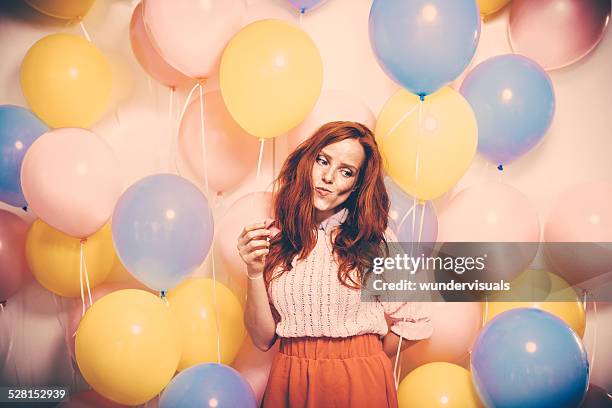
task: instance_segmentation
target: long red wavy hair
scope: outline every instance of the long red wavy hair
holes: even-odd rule
[[[313,191],[312,169],[317,157],[325,146],[347,139],[356,139],[365,151],[365,159],[358,176],[356,188],[342,205],[348,209],[348,216],[335,235],[333,249],[339,264],[338,277],[341,283],[352,288],[361,288],[365,272],[371,268],[374,256],[385,256],[380,252],[389,253],[384,234],[386,229],[389,209],[389,200],[383,179],[383,171],[382,158],[372,132],[364,125],[354,122],[331,122],[322,126],[308,139],[301,144],[288,156],[275,182],[273,198],[274,226],[280,229],[279,233],[271,239],[270,251],[267,255],[264,270],[264,277],[267,288],[273,279],[292,269],[292,260],[297,255],[299,260],[305,259],[315,246],[317,237]],[[355,277],[351,271],[357,272]]]

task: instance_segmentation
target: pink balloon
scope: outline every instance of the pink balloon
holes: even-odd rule
[[[590,369],[589,383],[597,385],[607,390],[612,390],[612,364],[609,363],[612,361],[612,302],[597,302],[596,311],[593,307],[593,302],[589,301],[587,304],[586,330],[582,342],[587,352]],[[585,408],[590,406],[583,405]]]
[[[441,250],[445,254],[465,256],[488,256],[484,262],[486,269],[486,275],[476,270],[461,276],[470,279],[474,276],[480,280],[492,282],[502,280],[509,281],[527,268],[537,253],[540,236],[540,226],[537,213],[523,194],[511,186],[495,182],[485,182],[468,187],[457,194],[439,216],[439,231],[438,240],[445,243]],[[458,242],[477,243],[482,244],[452,244]],[[450,272],[449,279],[460,276]]]
[[[220,222],[218,233],[218,247],[221,257],[226,265],[229,274],[238,281],[246,282],[246,266],[239,254],[237,248],[237,240],[244,227],[256,223],[261,222],[270,217],[272,213],[271,204],[272,194],[264,192],[255,192],[239,198],[229,209]]]
[[[250,385],[254,392],[258,402],[258,406],[260,405],[267,383],[271,367],[274,357],[278,354],[280,341],[277,341],[268,351],[264,352],[256,348],[253,344],[250,336],[247,336],[242,345],[232,365],[235,369],[241,373],[243,377]]]
[[[509,34],[510,42],[514,52],[522,54],[536,61],[547,70],[560,68],[576,62],[592,51],[603,37],[611,12],[611,5],[609,0],[514,0],[511,5],[509,24]]]
[[[0,301],[5,301],[18,291],[25,279],[29,274],[25,253],[25,244],[28,226],[21,218],[14,214],[4,210],[0,210]]]
[[[29,148],[24,158],[21,170],[21,182],[25,198],[32,210],[45,222],[68,235],[80,238],[85,238],[100,229],[109,219],[121,192],[119,165],[111,148],[104,140],[88,130],[77,128],[59,128],[41,135]]]
[[[212,191],[219,192],[224,192],[232,189],[242,182],[257,165],[259,144],[257,139],[248,134],[235,122],[226,108],[220,90],[204,94],[204,134],[206,145],[206,158],[209,186]],[[180,156],[185,162],[189,170],[202,185],[204,184],[203,154],[200,115],[200,102],[199,98],[190,104],[186,111],[180,126],[179,141],[179,150]]]
[[[146,72],[158,82],[171,88],[181,87],[194,81],[169,65],[159,54],[152,44],[147,34],[143,20],[143,9],[142,2],[137,5],[133,12],[130,24],[130,38],[132,50],[139,63]]]
[[[293,151],[298,145],[307,139],[321,126],[326,123],[334,121],[353,121],[361,123],[369,127],[373,132],[375,124],[375,118],[369,107],[357,97],[344,91],[336,90],[329,90],[323,92],[312,111],[300,125],[290,131],[288,135],[288,147],[289,151]]]
[[[82,318],[82,304],[75,301],[75,304],[68,313],[66,329],[66,337],[68,340],[70,357],[75,358],[75,335]],[[91,291],[92,299],[94,303],[102,297],[112,292],[123,289],[136,288],[132,285],[119,283],[106,283],[97,287]],[[88,307],[88,295],[85,291],[86,304]]]
[[[242,0],[205,1],[197,0],[144,0],[144,20],[150,40],[159,51],[161,56],[171,65],[189,77],[200,79],[210,78],[218,71],[221,54],[229,41],[242,27],[245,10],[245,6]]]
[[[453,363],[460,363],[468,354],[483,324],[482,306],[479,302],[433,302],[431,308],[431,321],[434,328],[433,335],[428,339],[418,342],[402,352],[402,362],[403,368],[410,370],[427,363],[438,361]]]
[[[546,248],[546,253],[552,269],[572,285],[577,284],[584,288],[588,284],[587,280],[594,279],[595,286],[601,283],[599,277],[609,282],[612,277],[608,275],[612,270],[612,248],[610,244],[612,240],[612,184],[600,182],[582,185],[567,191],[561,195],[548,216],[544,232],[544,239],[547,243]]]

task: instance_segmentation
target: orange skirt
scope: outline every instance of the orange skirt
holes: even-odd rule
[[[341,408],[347,407],[396,408],[398,404],[393,375],[392,363],[383,350],[380,336],[376,334],[365,334],[346,338],[315,338],[311,337],[291,338],[281,338],[280,351],[274,359],[262,403],[263,408],[292,407],[324,408],[328,407]]]

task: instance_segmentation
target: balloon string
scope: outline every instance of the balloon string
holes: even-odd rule
[[[257,168],[256,178],[256,182],[259,183],[261,167],[262,163],[263,156],[264,142],[265,139],[264,138],[260,138],[260,145],[258,161]]]
[[[300,12],[299,15],[299,26],[302,27],[303,25],[303,17],[304,13],[302,12]]]
[[[589,371],[589,378],[593,370],[594,365],[597,343],[597,332],[598,324],[597,307],[597,303],[593,296],[593,307],[594,321],[593,328],[594,326],[593,333],[593,337],[591,357]],[[585,300],[588,293],[588,291],[585,291]],[[585,311],[586,314],[586,308]]]
[[[91,38],[89,34],[85,28],[82,21],[79,21],[79,25],[84,35],[88,42],[92,42]]]
[[[425,203],[420,203],[421,212],[420,219],[420,225],[418,239],[417,243],[421,243],[424,224],[424,223]]]
[[[386,132],[384,136],[380,139],[382,140],[393,133],[398,127],[402,125],[405,120],[414,112],[419,105],[417,104],[407,112],[392,126],[390,130]]]
[[[83,278],[83,255],[84,249],[82,244],[81,242],[80,249],[80,258],[79,273],[80,291],[80,295],[82,303],[82,318],[85,314],[85,299],[84,295]]]
[[[83,264],[85,279],[87,290],[89,302],[89,303],[90,308],[93,304],[91,291],[88,272],[86,258],[86,254],[84,250],[84,246],[87,241],[88,240],[84,239],[82,240],[81,241],[81,245],[83,249]]]
[[[409,215],[415,210],[415,205],[413,205],[404,215],[400,221],[399,225],[398,223],[397,231],[399,232],[408,216]]]
[[[218,364],[221,364],[220,333],[220,326],[218,308],[217,300],[216,275],[214,250],[215,238],[213,233],[213,240],[211,248],[211,261],[213,281],[213,298],[215,313],[215,322],[217,334],[217,356]],[[213,198],[214,203],[214,207],[216,207],[216,198],[217,197]]]
[[[11,330],[10,321],[10,316],[9,312],[5,310],[4,302],[0,302],[0,307],[3,319],[1,320],[6,321],[6,332],[9,332],[9,341],[6,355],[4,361],[3,367],[7,366],[11,356],[13,348],[13,330]],[[21,383],[19,378],[17,364],[15,360],[14,362],[15,376],[17,380],[17,384]]]
[[[403,337],[400,331],[398,346],[396,352],[393,375],[394,374],[395,389],[397,390],[399,386],[399,380],[401,373],[401,361],[399,357],[400,357],[401,351],[401,346],[403,338]]]
[[[199,85],[199,83],[196,83],[189,92],[182,109],[178,118],[178,122],[173,130],[176,131],[176,145],[178,146],[179,142],[178,140],[180,136],[180,126],[189,103],[191,100],[192,96],[196,89]],[[178,155],[176,151],[174,151],[172,160],[174,161],[175,169],[178,175],[179,172],[178,167]]]
[[[202,144],[203,165],[204,177],[206,192],[208,198],[210,193],[209,188],[209,182],[207,160],[207,154],[205,134],[204,121],[204,101],[202,81],[198,83],[199,93],[200,121],[200,129]]]
[[[72,359],[70,356],[70,345],[69,347],[70,338],[68,334],[66,325],[65,325],[60,316],[60,313],[64,314],[64,306],[63,302],[57,294],[53,294],[53,297],[56,308],[59,312],[56,315],[57,319],[62,330],[64,334],[64,345],[65,345],[71,369],[71,377],[73,380],[73,387],[77,387],[75,376],[75,369],[72,363]],[[76,330],[74,334],[76,336]]]

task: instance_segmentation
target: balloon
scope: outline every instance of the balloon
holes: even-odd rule
[[[415,242],[432,243],[436,242],[438,230],[438,221],[435,210],[431,202],[421,203],[417,201],[415,207],[415,200],[400,189],[398,185],[394,183],[390,177],[385,177],[384,182],[390,199],[389,222],[388,226],[396,235],[399,242]]]
[[[400,384],[398,390],[398,402],[400,408],[438,407],[443,408],[464,408],[481,407],[482,405],[471,383],[469,371],[459,366],[444,362],[433,362],[421,366],[409,373]]]
[[[176,286],[203,262],[211,246],[213,233],[213,219],[207,200],[197,187],[184,178],[170,174],[156,174],[142,179],[127,189],[120,198],[113,214],[112,230],[114,243],[118,256],[131,274],[150,288],[160,291],[166,291]]]
[[[589,359],[592,363],[590,366],[589,380],[591,384],[596,384],[607,390],[612,390],[612,366],[607,362],[612,361],[612,302],[597,302],[596,307],[594,309],[595,302],[588,302],[587,328],[582,342],[586,348]]]
[[[378,117],[375,135],[386,164],[386,171],[391,177],[405,192],[422,200],[429,200],[440,196],[450,189],[463,175],[468,168],[476,152],[478,130],[475,117],[469,105],[458,92],[446,87],[426,98],[420,107],[418,97],[404,90],[399,90],[387,101]]]
[[[230,367],[220,364],[201,364],[187,369],[176,376],[164,391],[159,402],[159,408],[172,408],[176,407],[189,408],[197,408],[205,406],[224,407],[242,407],[246,408],[257,407],[256,399],[248,384],[237,371]]]
[[[48,125],[53,128],[66,127],[88,127],[97,121],[105,111],[110,97],[111,85],[111,69],[106,57],[91,43],[79,35],[67,34],[52,34],[36,42],[26,53],[21,66],[20,77],[21,87],[25,98],[34,113]]]
[[[456,78],[467,67],[475,52],[480,33],[480,15],[475,0],[375,0],[372,5],[369,18],[369,35],[372,48],[380,65],[388,76],[407,90],[418,95],[429,95]]]
[[[218,282],[214,283],[212,279],[196,278],[188,278],[175,288],[169,291],[168,300],[171,309],[177,318],[182,340],[182,353],[178,368],[181,371],[198,364],[217,361],[217,344],[218,334],[221,340],[220,359],[223,364],[229,364],[234,360],[245,337],[245,328],[243,322],[243,312],[240,303],[234,294],[225,286]],[[215,285],[216,287],[216,305],[215,302]]]
[[[66,338],[68,341],[69,352],[71,357],[75,358],[75,336],[79,325],[82,319],[82,304],[76,303],[69,312],[67,317],[66,332]],[[101,298],[110,293],[125,289],[137,289],[129,284],[123,283],[111,283],[105,282],[92,290],[91,293],[92,299],[94,303]]]
[[[232,118],[225,106],[220,91],[215,91],[204,94],[204,135],[206,146],[206,168],[210,190],[217,192],[225,192],[236,187],[247,178],[248,174],[256,168],[258,156],[258,141],[246,133]],[[191,172],[195,175],[199,182],[205,185],[200,114],[200,102],[198,98],[188,106],[181,123],[179,133],[179,152]]]
[[[511,289],[507,292],[499,292],[490,296],[486,315],[486,322],[490,321],[496,316],[508,310],[528,307],[540,309],[550,313],[561,319],[576,332],[579,337],[583,337],[586,324],[586,314],[581,300],[567,282],[552,273],[540,270],[527,270],[512,281],[510,285]]]
[[[158,82],[171,88],[175,88],[183,86],[193,82],[193,80],[175,69],[166,62],[159,54],[152,44],[146,31],[145,25],[143,21],[143,7],[141,2],[134,9],[130,23],[130,39],[132,51],[142,68],[152,77]]]
[[[35,141],[25,155],[21,171],[22,189],[30,207],[41,219],[55,228],[71,236],[84,238],[99,230],[109,219],[121,191],[121,186],[118,161],[110,147],[104,140],[88,130],[75,128],[64,128],[53,130],[42,135]]]
[[[609,407],[612,402],[612,396],[604,389],[596,385],[591,383],[589,385],[587,393],[585,397],[580,406],[580,408],[604,408]]]
[[[554,271],[567,280],[570,284],[584,286],[588,284],[587,280],[593,280],[593,286],[597,287],[599,278],[606,278],[606,274],[612,271],[612,249],[609,244],[612,239],[612,183],[596,182],[577,186],[562,193],[552,208],[548,216],[544,231],[544,239],[547,243],[545,247],[547,257]]]
[[[49,130],[39,119],[27,110],[21,107],[10,105],[0,105],[0,148],[2,160],[0,163],[0,200],[16,207],[26,207],[27,203],[23,195],[21,186],[20,173],[23,158],[30,145],[42,134]]]
[[[495,182],[486,182],[473,185],[463,190],[453,198],[439,216],[439,232],[438,241],[443,242],[440,252],[453,257],[474,257],[486,255],[485,271],[476,269],[462,273],[461,278],[467,281],[478,281],[498,282],[503,279],[507,282],[525,270],[537,254],[540,237],[540,226],[537,213],[529,201],[521,192],[510,186]],[[453,271],[449,271],[447,278],[456,278],[460,277]],[[438,281],[446,274],[438,274]]]
[[[87,13],[92,6],[95,0],[25,0],[25,2],[33,8],[42,13],[56,18],[72,20],[73,19],[81,20]]]
[[[219,227],[219,234],[217,244],[221,258],[228,267],[228,272],[231,277],[246,284],[246,266],[239,254],[237,248],[237,240],[243,229],[248,225],[263,221],[272,216],[271,202],[272,194],[263,192],[257,192],[246,195],[240,198],[233,204],[222,218]]]
[[[321,91],[323,78],[323,67],[321,57],[315,43],[303,30],[284,21],[268,19],[251,23],[234,36],[223,53],[220,69],[220,87],[227,109],[241,127],[250,134],[260,138],[274,138],[298,125],[308,114],[314,106]]]
[[[498,11],[504,7],[504,6],[510,2],[510,0],[477,0],[478,8],[479,6],[480,13],[483,17],[494,13]]]
[[[589,370],[586,353],[577,335],[560,319],[542,310],[528,308],[511,310],[501,314],[494,319],[483,329],[474,346],[471,357],[471,368],[473,381],[482,400],[486,406],[515,407],[567,407],[578,406],[587,390]]]
[[[303,14],[304,13],[313,9],[317,7],[326,1],[327,0],[289,0],[289,3],[295,8]]]
[[[77,297],[81,296],[80,259],[80,240],[67,235],[38,219],[31,226],[28,232],[25,250],[29,267],[38,282],[47,289],[63,297]],[[107,224],[97,232],[89,237],[84,246],[84,254],[88,275],[90,288],[94,288],[102,283],[110,273],[115,258],[115,254],[112,243],[110,225]],[[85,272],[83,268],[82,284],[86,294],[86,287]]]
[[[401,354],[403,360],[402,365],[408,368],[414,368],[424,364],[439,361],[458,363],[467,356],[482,326],[482,314],[483,308],[480,302],[431,302],[431,321],[434,328],[433,334],[430,338],[420,341],[404,350]]]
[[[536,2],[528,0],[514,0],[511,7],[508,29],[510,43],[514,52],[524,55],[536,61],[547,70],[557,69],[571,64],[581,59],[594,49],[603,37],[611,15],[611,5],[609,0],[540,0]]]
[[[247,335],[232,365],[250,385],[254,392],[259,406],[260,405],[266,388],[271,367],[273,360],[278,353],[279,349],[280,341],[275,342],[271,349],[265,352],[255,347],[249,335]]]
[[[135,405],[142,404],[156,396],[169,383],[177,368],[181,353],[180,337],[176,321],[171,311],[163,301],[150,293],[134,289],[127,289],[111,293],[98,300],[87,312],[80,324],[76,336],[76,357],[79,368],[83,376],[96,392],[113,401],[127,405]]]
[[[375,118],[369,107],[357,97],[347,92],[338,90],[330,90],[322,92],[315,106],[302,123],[288,132],[288,149],[291,153],[300,144],[307,139],[324,124],[334,121],[352,121],[360,123],[374,130],[375,122]]]
[[[18,291],[24,282],[25,277],[29,274],[24,250],[28,226],[21,218],[16,215],[4,210],[0,210],[0,302],[5,301]]]
[[[180,0],[169,2],[165,0],[146,0],[143,4],[144,8],[143,17],[151,42],[169,64],[187,76],[198,79],[207,79],[217,73],[220,58],[223,51],[234,34],[241,28],[245,10],[244,2],[239,0],[209,1],[204,2],[197,0]]]
[[[508,164],[534,147],[544,135],[552,122],[555,110],[555,97],[552,83],[546,72],[534,62],[524,56],[508,54],[491,58],[476,66],[464,79],[460,91],[470,104],[476,116],[479,132],[478,151],[490,160],[500,165]]]

